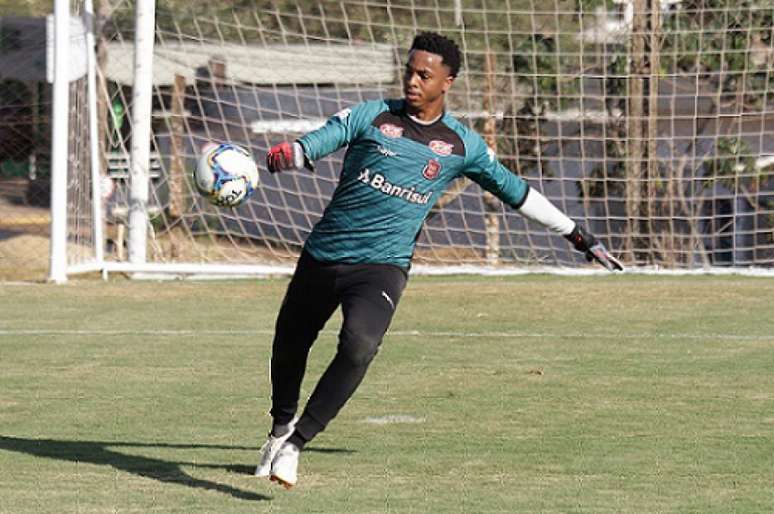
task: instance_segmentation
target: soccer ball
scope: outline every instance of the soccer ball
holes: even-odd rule
[[[212,203],[218,206],[229,207],[236,207],[251,195],[258,185],[258,169],[248,151],[241,147],[230,143],[217,144],[211,143],[204,147],[193,173],[194,182],[198,191]]]

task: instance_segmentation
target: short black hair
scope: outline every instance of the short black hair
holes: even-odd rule
[[[409,51],[417,50],[421,50],[436,54],[441,56],[443,64],[449,67],[451,76],[456,77],[460,69],[461,57],[459,48],[454,41],[434,32],[424,32],[416,35]]]

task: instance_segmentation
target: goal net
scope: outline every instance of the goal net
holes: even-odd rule
[[[129,167],[131,159],[134,33],[134,1],[112,0],[100,3],[98,21],[97,105],[102,174],[112,190],[103,203],[105,260],[113,269],[138,270],[244,271],[289,269],[335,188],[343,155],[340,151],[317,163],[316,171],[268,175],[263,165],[268,147],[316,128],[340,109],[368,99],[400,97],[402,69],[413,37],[420,31],[436,31],[454,39],[463,51],[463,67],[448,96],[447,109],[484,136],[502,162],[597,236],[630,267],[668,269],[772,268],[774,261],[774,10],[770,3],[721,0],[629,0],[562,2],[437,0],[433,2],[366,0],[249,2],[249,7],[233,7],[231,2],[158,1],[156,8],[152,80],[152,123],[144,265],[134,268],[126,250],[132,204]],[[585,268],[588,263],[562,239],[529,222],[469,181],[459,179],[433,209],[417,242],[414,264],[426,270]],[[248,147],[261,167],[261,185],[253,197],[237,209],[214,208],[196,192],[189,176],[199,150],[208,141],[230,141]],[[92,190],[90,173],[72,175],[70,192]],[[92,212],[84,203],[77,212]],[[72,152],[75,161],[86,157]]]

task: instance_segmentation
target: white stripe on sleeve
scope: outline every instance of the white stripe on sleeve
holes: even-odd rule
[[[534,188],[530,188],[527,197],[522,205],[518,210],[519,213],[530,220],[538,222],[545,226],[553,232],[563,235],[569,235],[575,227],[576,223],[557,208],[544,196]]]

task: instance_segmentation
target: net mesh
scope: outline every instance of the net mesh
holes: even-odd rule
[[[236,209],[214,208],[196,193],[189,178],[199,148],[209,141],[229,141],[248,147],[262,166],[269,146],[298,137],[343,108],[367,99],[399,97],[402,65],[414,35],[424,30],[438,31],[457,41],[463,53],[462,71],[449,94],[447,108],[483,135],[502,161],[573,218],[583,223],[628,265],[686,269],[718,266],[771,267],[774,262],[774,150],[772,5],[768,2],[692,1],[630,2],[434,1],[378,1],[258,2],[242,9],[170,1],[158,3],[154,80],[153,149],[149,259],[156,262],[281,263],[294,259],[337,184],[342,151],[317,163],[317,173],[262,174],[262,185],[250,200]],[[587,263],[561,238],[524,219],[473,184],[460,179],[433,209],[418,240],[415,263],[435,265],[517,265],[582,266]],[[107,204],[110,258],[121,261],[128,186],[120,165],[127,162],[131,125],[127,112],[132,80],[133,10],[130,2],[112,1],[102,7],[101,98],[104,110],[106,170],[116,187]]]
[[[89,119],[90,107],[88,101],[87,63],[90,58],[88,53],[86,36],[88,19],[85,15],[82,2],[71,2],[70,42],[70,61],[71,81],[69,87],[69,112],[67,184],[67,261],[68,267],[95,261],[95,220],[93,208],[93,189],[99,187],[99,183],[93,183],[91,171],[90,128]]]
[[[48,266],[49,200],[50,162],[50,123],[51,101],[50,89],[45,86],[45,49],[46,32],[44,19],[18,16],[0,16],[0,58],[2,65],[0,76],[0,278],[42,278]]]

